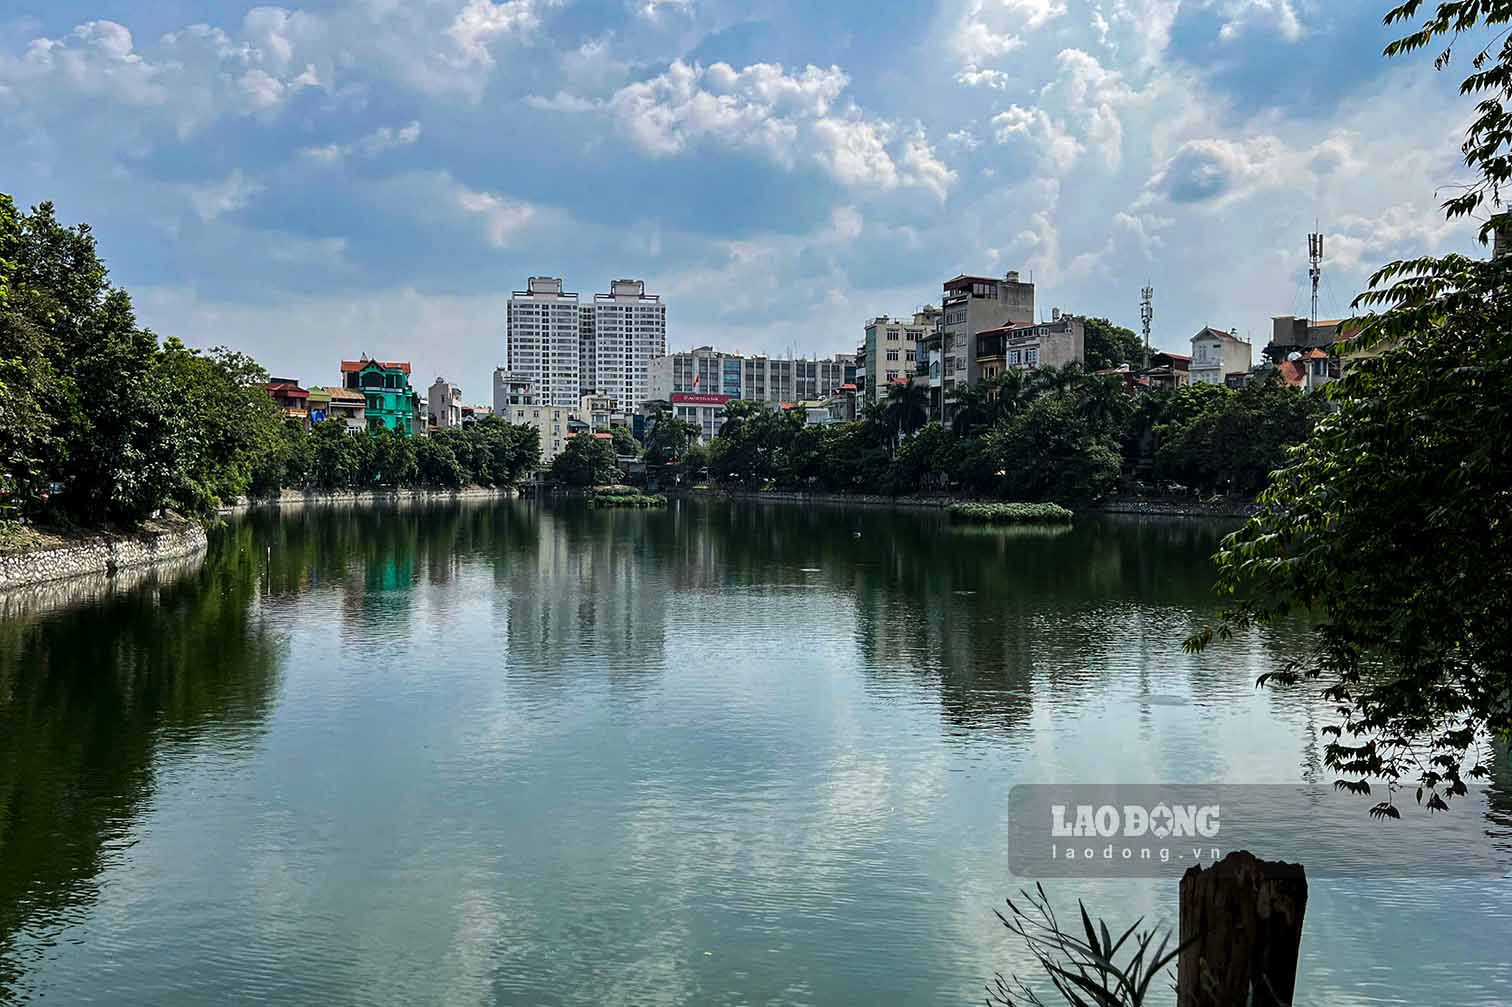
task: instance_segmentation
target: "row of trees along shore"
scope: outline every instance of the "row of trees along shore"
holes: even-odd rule
[[[229,349],[200,352],[138,326],[129,295],[110,283],[89,227],[60,225],[50,203],[19,213],[11,197],[0,193],[0,518],[24,516],[63,525],[128,528],[165,509],[199,515],[238,497],[271,495],[284,486],[347,490],[391,486],[502,486],[516,483],[538,467],[538,432],[490,418],[466,430],[413,440],[388,432],[349,433],[330,420],[308,431],[287,423],[264,389],[268,374],[253,358]]]
[[[662,416],[647,439],[646,463],[695,479],[746,486],[889,494],[944,492],[1017,500],[1085,504],[1109,494],[1126,477],[1140,475],[1206,492],[1251,496],[1263,487],[1270,472],[1285,465],[1289,448],[1304,441],[1325,409],[1324,402],[1270,378],[1236,389],[1202,384],[1130,398],[1118,376],[1097,375],[1074,364],[1055,369],[1013,370],[979,385],[959,388],[949,399],[949,425],[930,420],[927,391],[917,384],[892,385],[885,399],[867,404],[860,419],[843,425],[807,426],[800,410],[774,411],[752,402],[730,402],[717,436],[706,447],[695,444],[697,430],[685,421]]]

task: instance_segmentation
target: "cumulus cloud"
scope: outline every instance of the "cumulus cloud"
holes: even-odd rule
[[[542,8],[550,5],[550,0],[503,0],[499,3],[488,0],[471,0],[457,13],[447,32],[456,45],[464,62],[492,66],[493,58],[489,50],[489,43],[499,36],[526,35],[540,26]]]
[[[1235,41],[1247,32],[1260,31],[1273,32],[1287,41],[1296,42],[1304,33],[1304,29],[1290,0],[1227,0],[1221,7],[1226,20],[1220,30],[1220,40],[1227,42]]]
[[[1008,74],[1001,70],[979,68],[975,63],[968,63],[956,74],[955,79],[958,83],[972,87],[982,87],[1000,90],[1006,90],[1010,82]]]
[[[736,148],[755,150],[788,169],[809,157],[843,185],[887,189],[909,186],[924,188],[943,200],[956,175],[938,159],[920,129],[905,133],[886,120],[869,117],[852,103],[839,103],[850,78],[838,67],[807,67],[791,74],[778,64],[754,64],[738,70],[723,62],[706,67],[677,60],[661,75],[620,88],[608,102],[608,111],[619,130],[645,153],[660,157],[681,154],[703,139]]]

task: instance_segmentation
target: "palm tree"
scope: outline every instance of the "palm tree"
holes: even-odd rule
[[[928,402],[928,392],[923,385],[910,381],[901,381],[890,386],[888,390],[884,414],[896,433],[896,440],[900,442],[903,437],[916,431],[927,422]]]
[[[946,394],[951,407],[951,427],[957,435],[966,436],[990,424],[989,404],[984,386],[958,383]]]
[[[1057,397],[1062,397],[1080,384],[1086,375],[1080,364],[1073,361],[1057,367],[1047,367],[1035,371],[1035,380],[1041,390]]]

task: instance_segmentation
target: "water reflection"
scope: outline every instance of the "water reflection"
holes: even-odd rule
[[[267,716],[276,685],[282,649],[257,621],[251,605],[260,571],[252,558],[253,529],[241,528],[220,536],[210,560],[193,571],[143,577],[136,588],[59,613],[39,610],[0,622],[0,999],[26,993],[25,969],[67,926],[84,919],[98,891],[99,878],[128,845],[133,819],[152,795],[157,762],[202,745],[230,752],[250,749]]]
[[[1187,656],[1179,644],[1210,612],[1211,555],[1227,525],[1139,518],[1087,520],[1057,531],[958,529],[936,513],[683,500],[662,511],[630,512],[526,501],[251,514],[218,533],[203,569],[77,610],[0,621],[0,1002],[42,994],[62,1002],[220,1004],[236,996],[280,1003],[951,1003],[976,1001],[988,973],[1024,964],[993,922],[990,908],[1022,881],[1007,875],[1005,795],[1014,782],[1284,780],[1319,774],[1318,727],[1329,715],[1301,694],[1256,692],[1253,679],[1286,652],[1287,633],[1257,634],[1222,652]],[[1400,976],[1395,947],[1412,938],[1423,956],[1462,967],[1456,1003],[1493,1002],[1512,925],[1507,886],[1483,882],[1424,890],[1321,883],[1310,912],[1304,971],[1318,1002],[1353,1003],[1377,976]],[[1172,912],[1175,894],[1142,882],[1095,882],[1067,891],[1121,919]],[[1486,809],[1488,830],[1504,829],[1512,808],[1512,772],[1502,751]],[[1442,987],[1404,977],[1398,992],[1423,1000]]]

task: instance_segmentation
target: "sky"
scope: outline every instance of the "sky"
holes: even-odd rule
[[[1154,343],[1179,352],[1207,324],[1267,341],[1271,315],[1308,312],[1306,235],[1317,226],[1327,235],[1321,314],[1338,318],[1374,267],[1398,257],[1476,248],[1473,223],[1446,223],[1436,208],[1445,188],[1466,179],[1457,148],[1471,109],[1425,55],[1383,60],[1385,0],[312,0],[303,6],[255,6],[233,0],[6,0],[0,15],[0,187],[25,206],[51,199],[63,220],[93,225],[115,282],[132,292],[142,324],[196,346],[231,345],[254,354],[274,374],[336,384],[340,358],[410,359],[422,386],[441,374],[484,403],[504,353],[504,302],[533,275],[561,276],[586,299],[620,277],[642,278],[668,302],[669,346],[826,356],[856,348],[866,319],[938,302],[942,281],[958,273],[1033,275],[1039,307],[1107,317],[1137,330],[1140,287],[1155,287]]]

